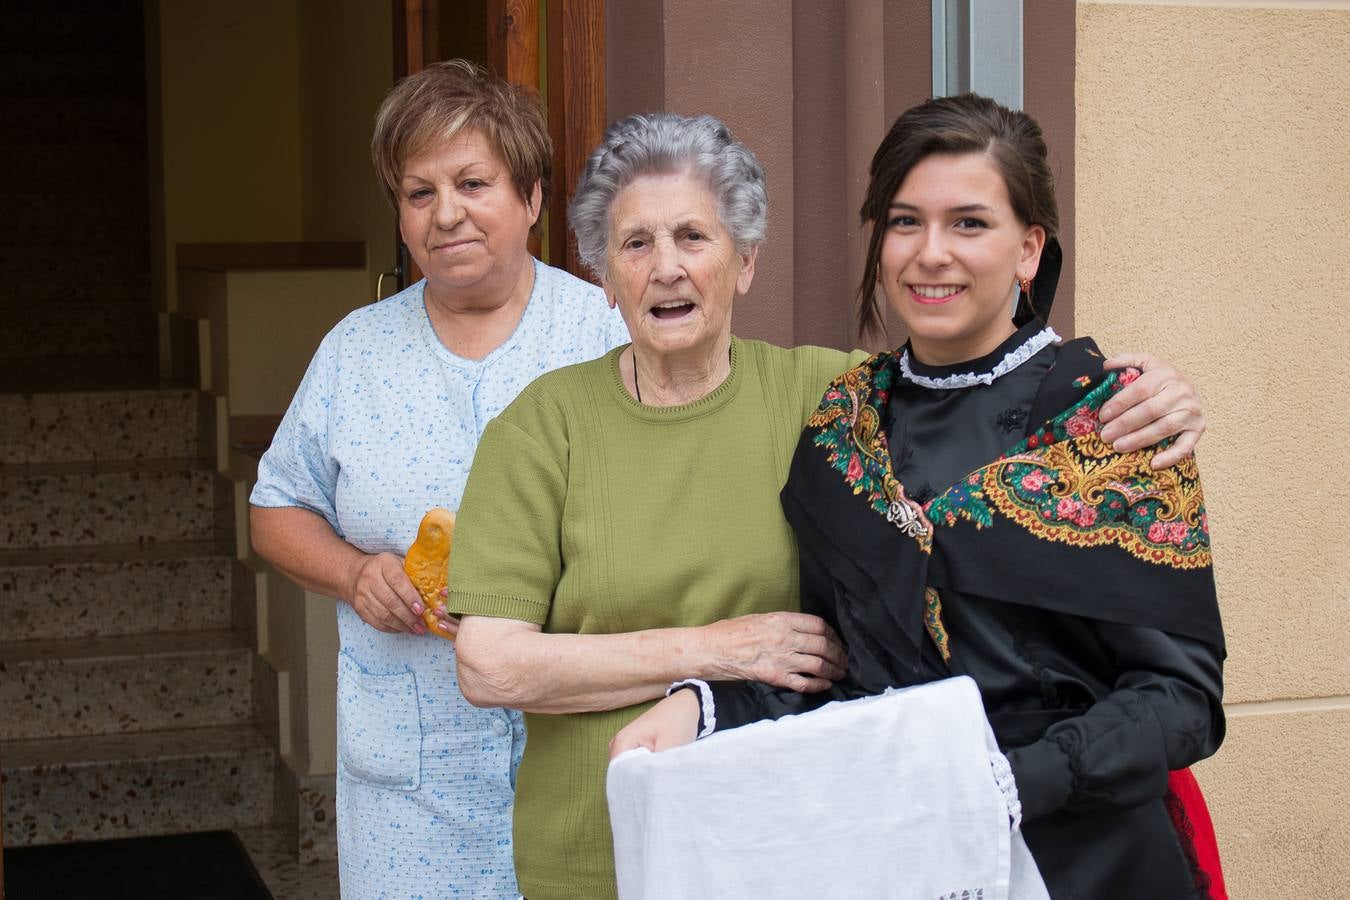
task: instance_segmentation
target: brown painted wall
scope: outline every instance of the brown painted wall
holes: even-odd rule
[[[1049,322],[1066,338],[1074,336],[1074,266],[1075,204],[1074,171],[1075,109],[1074,105],[1076,0],[1036,0],[1024,5],[1024,109],[1041,124],[1049,149],[1050,164],[1056,179],[1056,193],[1060,214],[1060,238],[1066,259]]]
[[[793,9],[793,94],[792,117],[794,147],[792,182],[795,218],[791,224],[794,271],[792,306],[795,342],[852,347],[849,325],[850,295],[847,287],[849,246],[848,221],[852,213],[848,204],[846,164],[848,109],[844,101],[847,75],[845,18],[838,15],[833,4],[795,3]]]
[[[606,3],[606,87],[607,121],[611,122],[630,114],[662,109],[665,98],[664,0],[624,0]]]
[[[665,6],[665,101],[668,109],[685,114],[710,113],[723,119],[754,149],[766,171],[771,206],[768,230],[750,295],[737,302],[736,325],[738,333],[786,345],[794,342],[793,278],[794,152],[792,105],[793,65],[793,27],[780,0],[745,0],[732,4],[692,0],[668,0]]]

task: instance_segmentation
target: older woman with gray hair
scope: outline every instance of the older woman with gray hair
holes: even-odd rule
[[[615,122],[589,159],[569,211],[581,254],[626,322],[633,342],[592,361],[554,371],[536,380],[487,428],[465,492],[449,575],[449,609],[464,616],[457,641],[460,685],[471,703],[525,710],[529,738],[518,778],[515,823],[517,878],[526,897],[614,897],[616,886],[604,787],[608,741],[680,678],[762,679],[798,691],[820,691],[842,675],[846,660],[835,635],[820,618],[789,611],[798,608],[798,551],[777,501],[798,435],[831,379],[864,357],[816,347],[785,349],[732,336],[732,302],[750,288],[767,217],[765,174],[753,155],[717,119],[653,113]]]

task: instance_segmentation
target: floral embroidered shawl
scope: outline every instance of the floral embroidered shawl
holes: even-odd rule
[[[908,497],[892,471],[883,418],[897,370],[897,353],[880,353],[833,381],[801,437],[782,498],[786,515],[802,540],[810,541],[832,575],[858,597],[878,599],[854,611],[874,634],[901,631],[911,643],[910,666],[917,672],[920,654],[948,659],[948,637],[941,618],[941,595],[948,589],[1090,618],[1157,628],[1224,646],[1212,571],[1208,523],[1194,457],[1155,473],[1149,463],[1160,447],[1118,454],[1100,439],[1099,411],[1104,402],[1136,377],[1138,372],[1104,373],[1095,344],[1082,338],[1063,346],[1036,399],[1025,439],[921,505]]]

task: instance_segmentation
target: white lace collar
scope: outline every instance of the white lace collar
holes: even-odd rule
[[[913,383],[928,388],[947,390],[965,388],[981,384],[990,385],[998,378],[1017,368],[1049,345],[1062,340],[1051,327],[1046,327],[1007,353],[993,368],[986,372],[971,372],[954,374],[937,378],[916,374],[911,368],[908,348],[903,350],[899,359],[899,366],[902,376]]]

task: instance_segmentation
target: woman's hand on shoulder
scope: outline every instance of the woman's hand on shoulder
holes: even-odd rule
[[[1207,425],[1194,384],[1182,371],[1157,358],[1146,354],[1122,353],[1113,356],[1104,363],[1107,369],[1131,367],[1140,369],[1143,373],[1102,406],[1100,415],[1104,426],[1100,436],[1117,451],[1126,452],[1154,445],[1167,437],[1176,436],[1174,443],[1152,459],[1152,467],[1156,470],[1174,465],[1193,452]]]
[[[425,634],[427,629],[421,617],[424,608],[419,594],[404,570],[401,558],[394,554],[386,552],[377,554],[364,554],[355,561],[349,574],[350,588],[346,598],[364,622],[383,632]]]
[[[611,759],[628,750],[641,747],[653,752],[658,752],[693,742],[697,736],[699,713],[699,698],[694,690],[678,690],[659,702],[617,733],[609,742],[609,755]]]
[[[719,680],[757,681],[804,693],[814,693],[828,689],[833,682],[843,677],[847,666],[846,654],[838,637],[830,626],[818,616],[803,613],[775,612],[763,614],[751,614],[720,621],[704,627],[704,636],[709,643],[715,669],[709,676]]]

